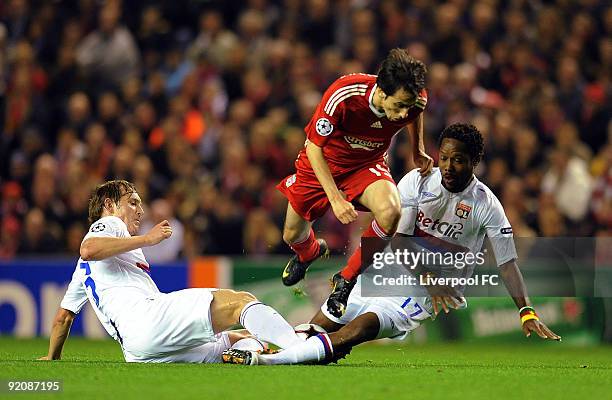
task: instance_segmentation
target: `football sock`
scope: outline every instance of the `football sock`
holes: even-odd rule
[[[368,247],[373,247],[368,249],[371,253],[383,250],[389,240],[391,240],[393,233],[387,233],[381,228],[375,219],[374,219],[368,228],[363,233],[361,237],[364,238],[377,238],[383,240],[374,240],[368,241]],[[347,264],[341,272],[340,271],[342,277],[347,280],[353,280],[362,272],[362,251],[361,244],[349,258]],[[371,263],[371,254],[370,257],[365,258],[368,260],[367,264]]]
[[[312,260],[317,256],[320,250],[320,246],[318,242],[315,238],[314,232],[311,227],[308,236],[304,239],[298,242],[290,244],[291,249],[296,253],[300,262],[304,262]]]
[[[284,364],[293,364],[313,362],[318,362],[333,355],[333,350],[331,342],[327,334],[320,334],[312,337],[303,342],[274,354],[266,354],[258,356],[259,364],[269,365]]]
[[[271,343],[281,348],[287,348],[299,343],[304,342],[296,334],[291,325],[273,308],[258,301],[254,301],[247,304],[241,312],[239,321],[241,325],[260,341]]]

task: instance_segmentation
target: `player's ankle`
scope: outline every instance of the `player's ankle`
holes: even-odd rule
[[[359,273],[355,274],[355,272],[351,269],[347,267],[344,268],[344,269],[340,271],[340,276],[341,274],[342,278],[348,281],[351,281],[357,277]]]

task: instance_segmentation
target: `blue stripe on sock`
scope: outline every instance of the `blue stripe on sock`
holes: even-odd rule
[[[328,358],[332,356],[332,349],[331,349],[329,344],[325,338],[324,339],[323,334],[318,334],[320,335],[316,335],[316,336],[323,344],[326,355],[325,359],[326,358]]]

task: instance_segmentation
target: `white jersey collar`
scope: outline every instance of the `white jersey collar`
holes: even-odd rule
[[[473,174],[470,182],[466,187],[466,188],[459,192],[452,192],[448,190],[443,186],[442,181],[441,182],[440,180],[441,193],[445,195],[445,196],[452,197],[459,196],[469,191],[471,191],[478,181],[478,180],[474,174]],[[440,174],[440,179],[442,180],[442,174],[440,169],[438,169],[438,173]]]
[[[369,97],[369,106],[371,110],[378,118],[382,118],[386,116],[385,112],[381,113],[379,112],[373,104],[373,96],[377,87],[377,84],[374,84]]]

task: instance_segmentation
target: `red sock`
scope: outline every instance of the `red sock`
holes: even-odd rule
[[[347,280],[353,280],[362,272],[362,257],[361,244],[349,258],[347,264],[341,272],[340,271],[342,277]],[[382,239],[377,243],[373,243],[375,248],[371,249],[373,251],[382,251],[386,245],[386,242],[392,238],[392,234],[389,234],[384,231],[374,219],[366,231],[364,231],[361,237],[364,238],[377,238]]]
[[[289,245],[292,250],[297,254],[300,262],[304,262],[312,260],[317,256],[320,250],[320,246],[318,242],[315,238],[314,232],[311,227],[308,237],[304,240],[298,243],[294,243]]]

